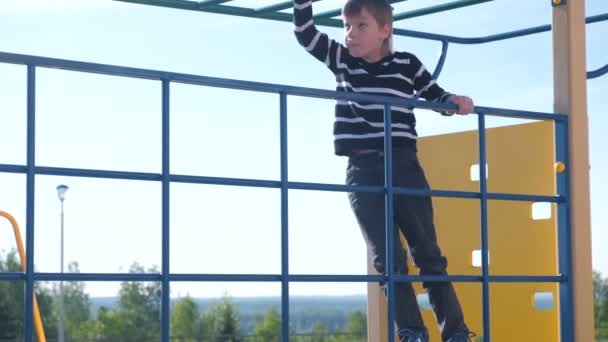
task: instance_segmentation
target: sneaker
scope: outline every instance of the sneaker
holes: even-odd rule
[[[414,329],[402,329],[398,331],[399,341],[402,342],[427,342],[429,341],[428,334],[426,330]]]
[[[446,340],[446,342],[472,342],[471,338],[476,336],[476,334],[472,332],[466,331],[464,332],[459,332],[455,334]]]

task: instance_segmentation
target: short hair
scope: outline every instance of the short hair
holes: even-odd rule
[[[392,8],[390,4],[385,0],[348,0],[344,6],[342,12],[344,16],[354,16],[359,15],[364,8],[369,12],[380,25],[392,25],[393,21]]]

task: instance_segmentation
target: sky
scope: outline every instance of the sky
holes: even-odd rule
[[[0,4],[0,51],[235,79],[331,89],[335,87],[332,76],[296,43],[291,24],[123,3],[106,0],[3,0]],[[158,82],[45,69],[37,70],[36,165],[161,173],[161,88]],[[55,189],[58,184],[68,184],[65,205],[65,262],[77,261],[81,272],[126,272],[135,261],[147,268],[161,265],[161,187],[160,183],[48,176],[37,176],[35,204],[35,260],[37,272],[58,272],[60,268],[60,204]],[[176,273],[280,273],[280,194],[279,190],[200,185],[172,184],[171,189],[171,272]],[[259,179],[279,179],[279,147],[278,96],[269,94],[175,84],[171,88],[171,173]],[[450,91],[471,96],[481,106],[551,112],[553,106],[551,33],[544,33],[507,41],[471,46],[452,45],[439,83]],[[291,274],[366,274],[365,245],[344,193],[290,191],[289,252]],[[289,97],[289,180],[343,184],[346,159],[333,155],[333,102],[325,100]],[[518,2],[498,1],[402,22],[397,27],[459,36],[474,37],[551,23],[550,1]],[[591,198],[594,268],[608,276],[608,253],[601,243],[608,240],[606,204],[608,161],[602,148],[608,145],[603,129],[608,123],[602,101],[608,87],[608,77],[587,81],[591,169]],[[0,63],[0,163],[25,165],[26,120],[25,67]],[[280,284],[228,283],[207,284],[173,283],[171,295],[215,296],[226,291],[235,296],[280,295]],[[13,213],[25,231],[25,175],[0,173],[0,209]],[[426,111],[418,111],[419,134],[426,136],[476,129],[476,117],[443,118]],[[594,70],[608,63],[608,48],[602,41],[608,33],[606,22],[587,26],[587,69]],[[434,67],[441,49],[437,42],[396,37],[395,49],[415,52],[430,69]],[[291,294],[365,294],[365,284],[320,284],[292,283]],[[87,283],[87,290],[94,296],[116,295],[119,283]],[[15,247],[8,223],[0,221],[0,249],[5,252]],[[608,3],[602,0],[587,0],[587,16],[608,12]],[[341,1],[327,0],[315,5],[316,11],[340,7]],[[397,5],[398,11],[421,7],[420,0]],[[249,6],[265,5],[270,1],[239,0],[234,3]],[[488,118],[489,127],[520,122]],[[322,28],[336,39],[343,39],[340,29]]]

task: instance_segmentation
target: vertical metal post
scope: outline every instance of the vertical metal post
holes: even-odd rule
[[[394,302],[394,282],[393,278],[394,272],[394,245],[396,242],[393,237],[394,231],[394,204],[394,200],[392,162],[392,121],[391,108],[390,104],[385,104],[384,109],[384,144],[385,166],[385,208],[386,254],[386,268],[385,272],[388,278],[386,284],[388,308],[387,331],[387,335],[389,340],[393,339],[395,335],[394,326],[395,307]]]
[[[481,236],[482,270],[482,302],[483,332],[484,342],[489,342],[491,333],[490,328],[490,314],[489,285],[488,276],[489,272],[488,267],[488,253],[489,249],[488,242],[488,209],[487,186],[487,177],[486,170],[487,158],[485,122],[485,113],[481,112],[478,115],[478,128],[479,150],[479,172],[480,186]]]
[[[169,228],[170,224],[170,165],[170,81],[164,78],[162,81],[162,243],[162,271],[161,316],[161,342],[168,342],[170,333],[170,285],[169,281],[170,267],[170,232]]]
[[[563,201],[557,203],[557,221],[559,274],[566,278],[559,283],[560,321],[560,331],[561,341],[574,341],[573,327],[574,323],[573,319],[572,284],[572,273],[570,235],[570,218],[569,171],[566,166],[569,165],[568,140],[568,125],[566,120],[555,121],[555,136],[556,158],[557,163],[556,166],[557,195],[563,198]],[[566,169],[560,170],[563,166]]]
[[[281,199],[281,318],[281,342],[289,342],[289,271],[288,232],[288,163],[287,106],[287,96],[284,92],[280,92],[280,159]]]
[[[33,310],[34,276],[34,208],[35,200],[34,196],[35,192],[35,95],[36,86],[35,79],[35,66],[29,64],[27,67],[27,134],[26,189],[26,274],[24,332],[25,342],[33,342]]]

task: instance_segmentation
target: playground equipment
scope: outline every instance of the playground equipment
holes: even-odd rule
[[[289,273],[287,194],[292,189],[335,191],[352,191],[356,189],[343,185],[288,182],[287,162],[287,97],[292,95],[381,103],[385,105],[385,122],[391,122],[390,105],[407,105],[428,109],[453,109],[451,105],[358,94],[347,94],[321,90],[233,80],[5,53],[0,53],[0,62],[27,65],[28,83],[27,165],[0,165],[0,172],[26,173],[27,200],[26,222],[27,268],[17,276],[0,274],[0,280],[26,280],[26,342],[32,342],[33,284],[35,280],[79,280],[162,281],[161,342],[169,341],[169,284],[176,281],[274,281],[282,284],[282,341],[289,340],[289,282],[314,281],[369,282],[370,286],[368,332],[370,341],[384,341],[394,335],[392,289],[396,281],[450,281],[479,285],[482,290],[472,291],[462,288],[468,306],[481,308],[478,317],[472,314],[476,331],[487,341],[500,339],[505,330],[500,322],[494,323],[492,317],[501,317],[499,309],[508,303],[493,298],[490,294],[505,291],[501,286],[508,283],[534,284],[506,294],[524,300],[535,300],[535,309],[558,308],[536,321],[535,327],[542,326],[530,337],[542,340],[593,341],[593,310],[591,276],[588,151],[586,104],[586,79],[598,77],[608,72],[608,65],[587,73],[585,58],[585,24],[608,20],[608,14],[584,18],[584,1],[553,0],[553,24],[479,38],[465,38],[396,29],[394,34],[442,42],[442,55],[433,74],[437,78],[446,59],[449,44],[478,44],[523,36],[552,30],[554,43],[555,113],[540,113],[477,106],[478,132],[421,139],[421,148],[433,149],[436,141],[446,138],[450,143],[479,144],[478,154],[466,156],[461,164],[433,166],[431,161],[423,161],[429,171],[434,189],[447,187],[455,181],[434,176],[434,168],[453,167],[464,171],[472,162],[478,165],[476,186],[458,191],[436,190],[426,193],[411,189],[392,188],[391,180],[391,139],[385,139],[387,185],[380,189],[357,189],[384,193],[390,204],[394,194],[432,195],[440,207],[442,199],[467,199],[478,207],[480,246],[465,246],[461,237],[446,248],[463,249],[458,255],[470,255],[473,249],[479,256],[478,271],[450,269],[450,276],[400,276],[390,273],[382,275],[294,275]],[[34,176],[38,174],[157,181],[162,183],[162,265],[160,274],[37,274],[33,268],[34,204]],[[37,67],[54,68],[154,80],[162,83],[162,170],[161,174],[47,167],[35,165],[35,76]],[[171,182],[233,185],[276,188],[281,190],[281,273],[276,275],[257,275],[173,274],[169,268],[169,186]],[[277,181],[221,178],[171,174],[169,166],[170,83],[182,83],[274,93],[280,98],[281,178]],[[538,260],[539,264],[532,271],[505,265],[499,249],[493,252],[490,268],[489,244],[495,235],[488,235],[488,225],[494,219],[487,214],[499,200],[512,202],[502,212],[529,210],[523,202],[553,203],[552,218],[541,223],[550,232],[540,236],[543,243],[534,246],[550,256]],[[520,188],[515,188],[516,193],[505,192],[500,182],[492,184],[494,177],[501,179],[491,155],[501,144],[485,147],[507,130],[519,131],[525,139],[540,134],[543,138],[539,154],[550,157],[531,168],[533,177],[540,177],[532,194]],[[254,9],[228,5],[226,0],[187,1],[183,0],[120,0],[118,1],[291,22],[291,15],[280,11],[291,8],[291,0]],[[485,117],[489,115],[546,120],[550,122],[486,131]],[[397,20],[469,6],[493,0],[460,0],[411,12],[395,14]],[[317,14],[317,24],[341,27],[338,9]],[[389,295],[388,309],[382,308],[384,301],[373,288],[378,281],[387,282]],[[387,220],[388,232],[393,231],[392,220]],[[390,271],[392,248],[387,248]],[[473,218],[461,215],[462,222]],[[486,170],[486,164],[490,165],[490,179]],[[391,215],[391,206],[387,206],[387,216]],[[390,232],[387,243],[392,244]]]

